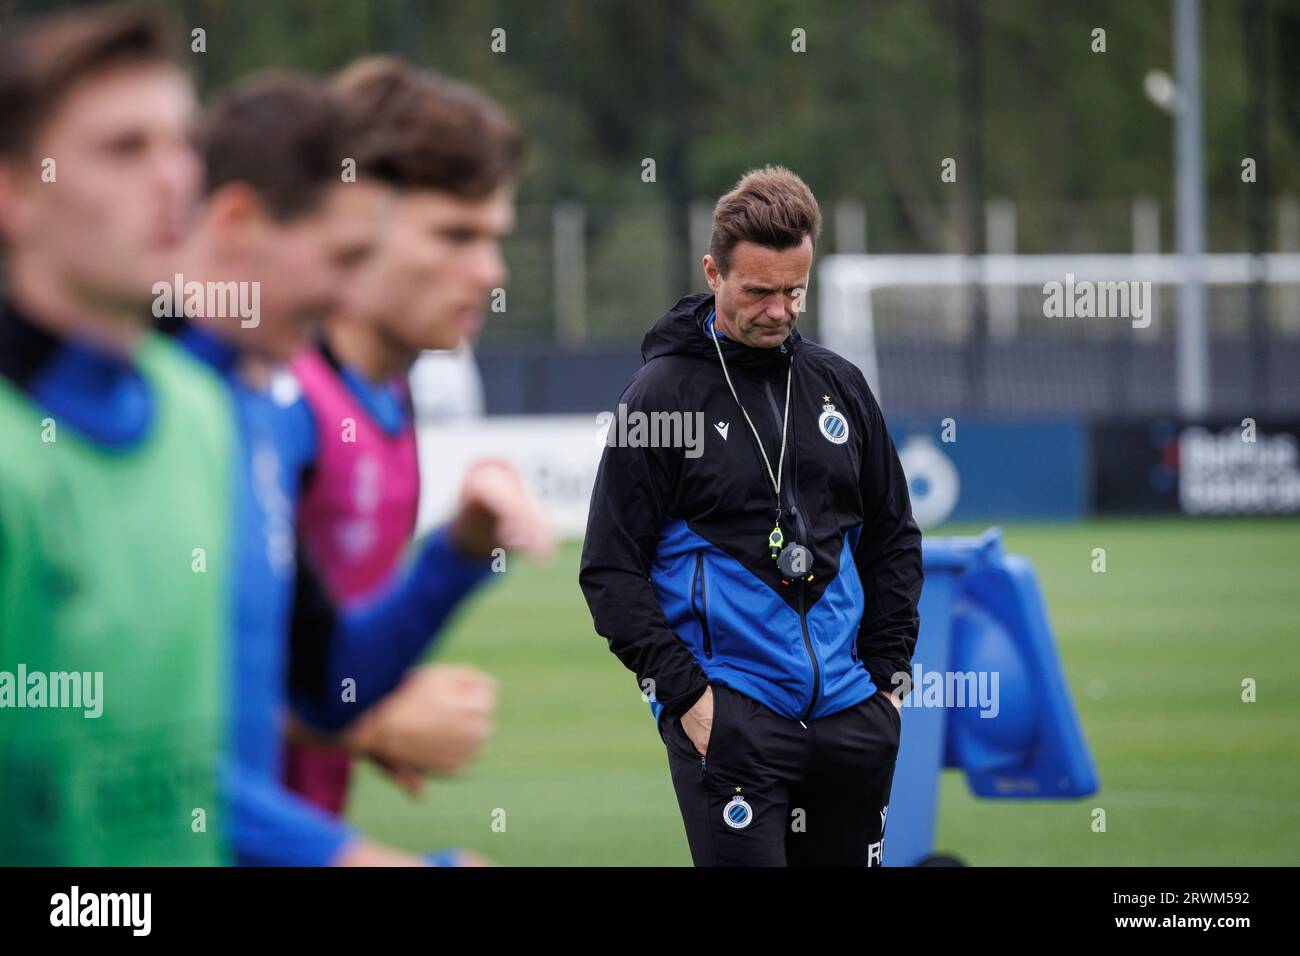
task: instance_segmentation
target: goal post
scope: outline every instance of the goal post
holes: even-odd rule
[[[1267,307],[1269,327],[1288,340],[1300,337],[1300,253],[1279,253],[1260,255],[1215,253],[1192,258],[1174,254],[928,255],[831,255],[819,265],[819,335],[824,344],[858,364],[881,403],[901,398],[891,387],[899,371],[923,377],[928,363],[933,376],[930,386],[940,395],[957,393],[953,378],[971,374],[963,356],[983,344],[974,333],[975,302],[987,320],[987,341],[996,351],[997,368],[983,367],[982,375],[1021,374],[1026,408],[1044,404],[1042,393],[1054,384],[1077,390],[1093,403],[1098,368],[1129,345],[1146,345],[1153,356],[1142,359],[1169,379],[1170,400],[1186,411],[1189,375],[1205,378],[1191,389],[1209,389],[1211,350],[1207,339],[1191,340],[1179,331],[1173,304],[1186,277],[1195,275],[1207,290],[1211,328],[1246,341],[1245,292],[1253,282],[1262,281],[1271,292]],[[1006,401],[1015,406],[1017,381],[1001,379],[993,384]],[[922,379],[901,393],[905,405],[927,385]],[[892,352],[888,370],[882,361],[882,349]]]

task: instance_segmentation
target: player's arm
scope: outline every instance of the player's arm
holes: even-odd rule
[[[497,682],[489,675],[466,665],[426,665],[411,668],[404,676],[400,685],[341,731],[323,732],[291,717],[287,737],[308,744],[341,747],[374,761],[391,779],[410,792],[421,792],[425,775],[457,773],[480,750],[492,733],[497,694]]]
[[[550,529],[514,470],[499,462],[479,462],[467,472],[455,518],[423,540],[415,560],[366,597],[336,607],[307,560],[301,559],[291,624],[291,700],[300,717],[324,730],[339,730],[398,685],[408,668],[424,655],[460,602],[491,573],[494,550],[504,547],[537,557],[549,557],[554,547]]]
[[[290,695],[295,712],[312,726],[329,731],[340,730],[396,686],[407,669],[421,658],[459,602],[490,574],[490,561],[465,557],[455,546],[449,528],[441,528],[426,539],[413,563],[385,586],[365,598],[338,607],[329,596],[317,572],[301,555],[291,618]]]
[[[921,534],[912,514],[906,477],[879,406],[859,371],[855,377],[866,422],[860,476],[860,489],[864,518],[854,557],[862,584],[865,604],[858,635],[858,654],[878,688],[891,692],[900,686],[893,675],[905,673],[910,688],[911,661],[919,633],[918,607],[923,581]]]
[[[608,640],[611,651],[633,672],[643,690],[649,689],[669,713],[678,716],[691,709],[708,688],[707,677],[693,656],[668,625],[649,578],[661,529],[673,497],[681,466],[681,450],[643,447],[605,447],[592,494],[578,580],[591,612],[595,630]],[[631,410],[660,410],[660,404],[647,397],[643,378],[637,377],[619,400]]]
[[[236,765],[228,765],[223,774],[223,786],[228,797],[231,816],[230,835],[237,863],[250,866],[391,866],[460,865],[479,862],[476,856],[455,851],[424,857],[381,844],[359,835],[356,831],[290,792],[274,781]]]
[[[236,861],[242,865],[265,866],[328,866],[363,842],[351,828],[286,790],[275,781],[232,762],[224,768],[222,779],[230,814],[229,834]]]

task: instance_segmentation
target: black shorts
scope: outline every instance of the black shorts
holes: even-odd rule
[[[806,724],[785,718],[739,691],[713,683],[714,716],[707,756],[702,756],[684,732],[679,718],[664,713],[659,726],[695,866],[806,865],[881,866],[889,796],[900,739],[901,715],[883,689],[855,706]]]

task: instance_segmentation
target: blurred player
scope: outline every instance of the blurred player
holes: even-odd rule
[[[506,269],[498,241],[513,226],[513,184],[525,145],[520,131],[497,106],[476,91],[390,57],[370,57],[353,64],[338,77],[334,89],[359,125],[365,158],[359,169],[363,181],[376,180],[396,190],[382,245],[362,269],[350,310],[328,320],[320,347],[302,352],[293,364],[313,417],[315,462],[302,501],[299,526],[305,554],[316,564],[332,595],[343,600],[365,594],[392,572],[415,532],[420,489],[414,418],[405,376],[423,349],[454,350],[481,326],[488,294],[505,283]],[[302,746],[291,749],[287,778],[292,788],[335,814],[343,811],[351,759],[345,750]],[[515,482],[514,474],[489,464],[498,481]]]
[[[346,182],[339,172],[355,151],[337,101],[316,80],[282,73],[246,81],[211,108],[198,138],[207,168],[207,197],[186,258],[185,288],[199,290],[195,298],[184,295],[185,320],[168,323],[179,340],[223,375],[235,395],[245,458],[245,492],[239,531],[239,647],[249,691],[240,693],[240,764],[263,777],[281,773],[282,747],[277,719],[284,708],[283,686],[287,678],[294,714],[316,729],[337,733],[395,688],[455,606],[489,572],[489,557],[505,530],[519,530],[526,548],[546,538],[521,497],[502,497],[493,481],[468,481],[455,519],[425,539],[407,570],[375,580],[366,600],[336,606],[295,551],[295,513],[304,472],[315,463],[315,436],[293,379],[279,364],[301,350],[315,320],[345,307],[351,276],[374,250],[391,206],[391,190],[368,181]],[[278,816],[265,807],[248,807],[236,817],[235,837],[243,860],[256,863],[403,862],[400,856],[357,840],[341,823],[316,810]],[[356,725],[365,744],[401,761],[402,755],[383,750],[386,736],[410,745],[413,736],[442,734],[441,746],[477,746],[493,704],[492,684],[477,680],[473,703],[460,709],[461,736],[428,724],[428,706],[399,706],[404,695],[430,704],[428,683],[417,680]],[[233,307],[257,302],[257,311]]]
[[[147,328],[152,283],[170,274],[199,185],[200,167],[187,138],[195,97],[162,25],[134,10],[103,8],[45,19],[7,37],[0,55],[0,228],[7,265],[7,297],[0,309],[0,633],[0,860],[7,864],[73,865],[218,864],[226,858],[218,775],[226,725],[229,539],[232,526],[229,487],[235,436],[229,403],[217,378]]]

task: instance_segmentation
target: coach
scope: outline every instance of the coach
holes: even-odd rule
[[[911,513],[906,479],[877,403],[859,369],[796,331],[821,222],[817,202],[803,180],[781,166],[752,171],[717,202],[704,272],[712,293],[684,297],[655,323],[642,342],[643,363],[620,399],[631,412],[702,414],[706,433],[702,455],[687,457],[680,448],[608,445],[604,451],[591,504],[579,579],[598,631],[640,684],[658,721],[695,865],[879,865],[902,714],[890,693],[907,674],[918,633],[917,606],[922,584],[921,535]]]

